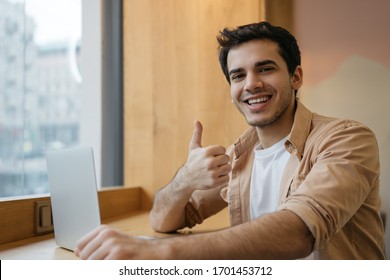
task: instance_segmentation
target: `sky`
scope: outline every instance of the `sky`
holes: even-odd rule
[[[34,38],[35,42],[39,45],[56,42],[66,42],[70,40],[78,40],[81,36],[81,4],[82,0],[8,0],[12,3],[25,3],[25,7],[26,13],[34,19],[36,26]]]

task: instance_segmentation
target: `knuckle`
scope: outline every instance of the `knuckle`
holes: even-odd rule
[[[221,146],[216,146],[215,148],[215,152],[220,155],[222,155],[226,153],[226,151],[225,147]]]
[[[225,167],[225,171],[227,172],[230,172],[232,169],[231,165],[229,164],[227,164],[223,167]]]
[[[198,153],[203,156],[207,156],[209,152],[210,148],[209,150],[209,147],[204,147],[206,148],[202,148],[198,149]]]
[[[104,228],[102,228],[102,230],[100,234],[103,238],[107,239],[111,238],[115,236],[115,231],[113,229],[106,227]]]
[[[221,155],[226,153],[226,149],[222,146],[217,145],[213,145],[213,146],[206,147],[205,150],[206,152],[207,150],[207,155]]]
[[[221,175],[220,172],[215,171],[213,172],[212,173],[211,177],[213,185],[217,184],[219,181]]]
[[[206,169],[210,171],[214,168],[214,159],[212,158],[210,158],[206,160],[205,163]]]

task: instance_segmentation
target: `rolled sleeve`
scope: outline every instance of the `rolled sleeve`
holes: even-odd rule
[[[307,153],[302,157],[310,157],[310,165],[300,171],[291,183],[289,195],[279,209],[288,209],[300,217],[312,233],[315,239],[315,249],[320,249],[349,222],[353,215],[364,215],[364,208],[370,208],[370,204],[378,204],[379,170],[378,146],[374,134],[366,127],[358,123],[350,121],[345,121],[333,126],[325,133],[320,134],[324,136],[313,141],[313,147],[306,147]],[[367,206],[362,208],[363,203]]]
[[[191,228],[197,224],[201,224],[205,219],[217,213],[223,209],[227,206],[227,202],[221,197],[220,193],[222,189],[227,187],[223,185],[216,188],[209,190],[199,190],[194,192],[191,197],[185,208],[185,227]]]

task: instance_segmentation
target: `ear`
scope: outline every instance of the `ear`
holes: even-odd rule
[[[298,65],[295,70],[294,73],[291,78],[292,86],[293,89],[296,90],[297,90],[302,86],[303,82],[303,71],[301,66],[299,65]]]

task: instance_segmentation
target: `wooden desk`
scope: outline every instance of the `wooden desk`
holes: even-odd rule
[[[54,234],[45,235],[21,240],[0,245],[0,260],[62,260],[77,259],[73,252],[58,247],[55,242],[54,238]],[[130,214],[107,220],[104,223],[121,230],[129,234],[137,236],[164,237],[171,235],[154,232],[150,226],[148,211],[137,211]],[[225,210],[210,218],[202,224],[197,226],[190,230],[183,230],[183,233],[201,232],[219,229],[229,225],[227,210]]]

